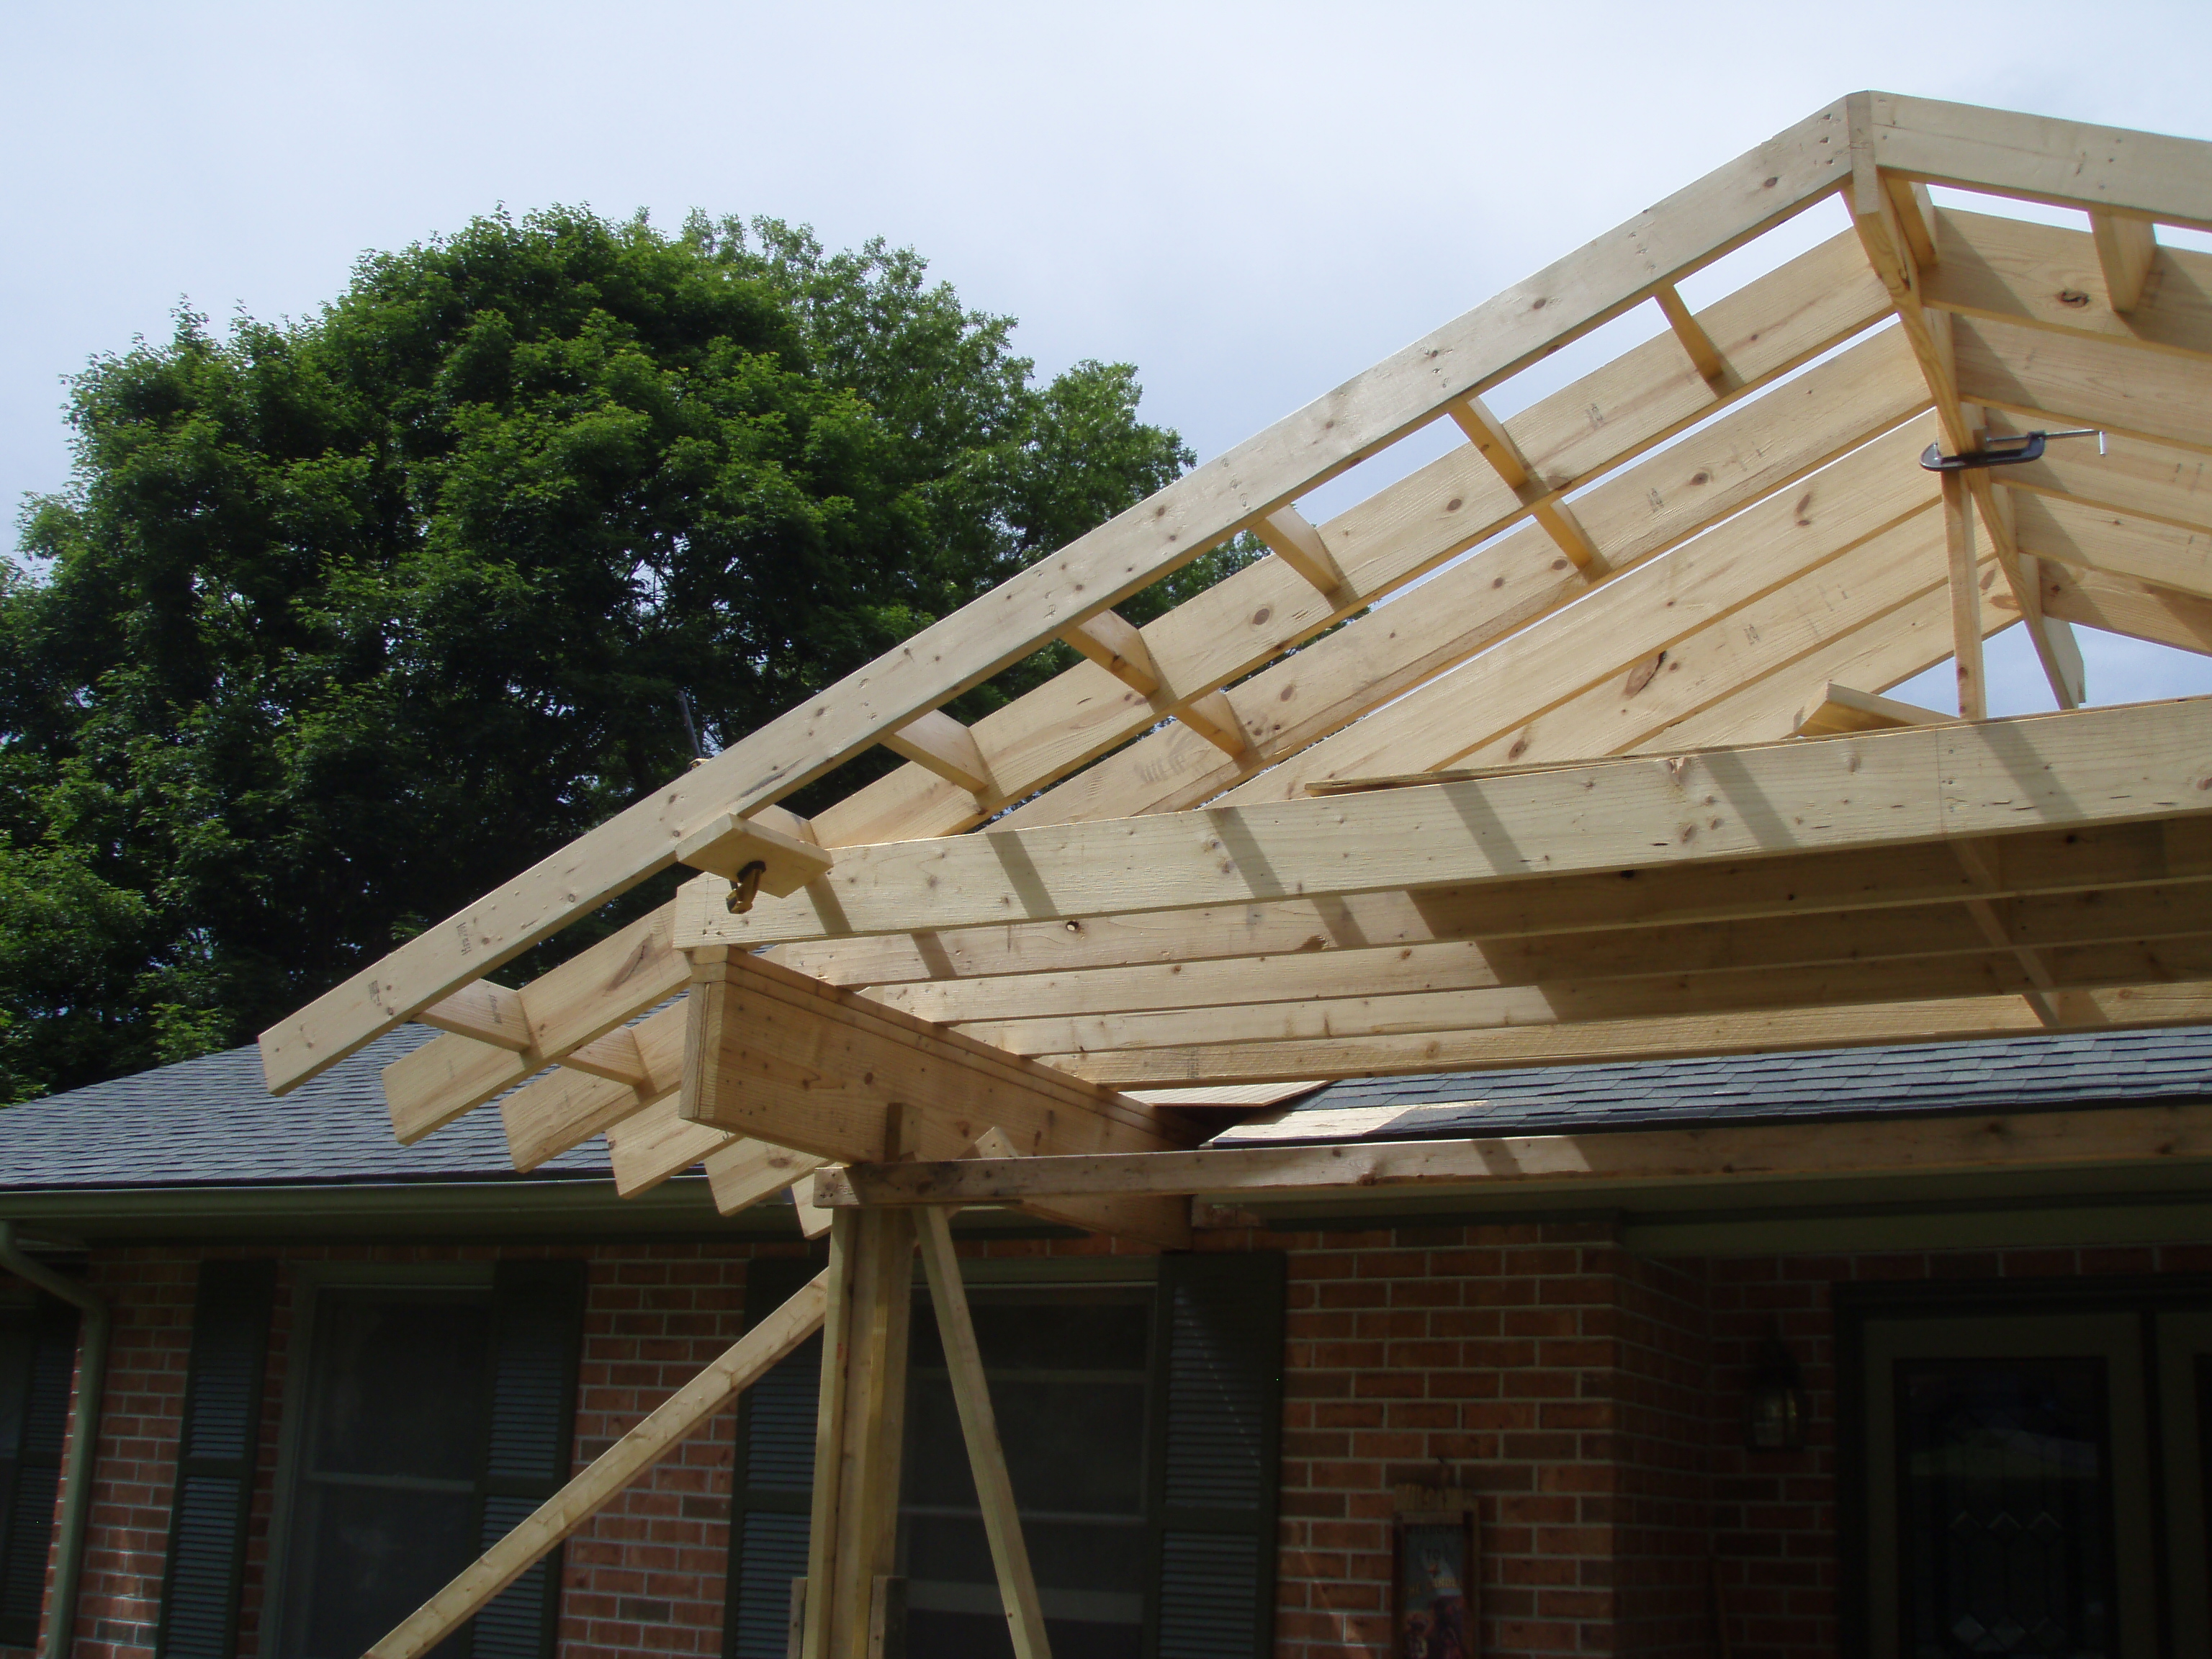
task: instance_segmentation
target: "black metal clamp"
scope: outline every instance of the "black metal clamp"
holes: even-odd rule
[[[1919,462],[1925,471],[1948,472],[2024,464],[2041,458],[2048,440],[2095,435],[2099,440],[2099,455],[2106,454],[2105,433],[2094,428],[2052,432],[2039,430],[2016,436],[1996,436],[1985,441],[1985,447],[1954,455],[1942,455],[1939,444],[1932,443],[1923,451]]]

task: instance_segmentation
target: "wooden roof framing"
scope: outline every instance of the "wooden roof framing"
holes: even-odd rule
[[[2212,257],[2159,246],[2154,223],[2212,229],[2212,145],[1869,93],[1836,103],[1201,467],[714,757],[264,1033],[268,1080],[281,1092],[408,1018],[443,1032],[386,1073],[395,1130],[410,1140],[497,1096],[521,1167],[605,1133],[625,1191],[707,1159],[733,1206],[828,1162],[878,1159],[894,1140],[949,1158],[997,1128],[1024,1155],[1129,1154],[1192,1144],[1188,1121],[1120,1090],[2212,1018],[2212,709],[2190,703],[1917,725],[1875,694],[1952,657],[1973,714],[1983,635],[2026,625],[2062,710],[2083,701],[2075,622],[2203,653],[2212,638]],[[519,988],[488,979],[502,963],[675,861],[705,870],[674,902]],[[1548,353],[1647,303],[1665,330],[1502,419],[1486,400]],[[1695,311],[1678,285],[1716,260],[1832,198],[1847,210],[1839,233]],[[1322,482],[1438,420],[1465,441],[1320,523],[1298,506]],[[1245,528],[1273,552],[1139,629],[1111,607]],[[2005,470],[1930,474],[1918,452],[2071,425],[2109,436]],[[1057,638],[1081,653],[1075,666],[971,726],[941,705]],[[908,763],[806,822],[776,801],[876,743]],[[1933,205],[1930,184],[2083,210],[2080,229]],[[726,908],[729,879],[757,858],[768,872],[749,911]],[[1341,793],[1347,785],[1444,773],[1458,781]],[[1160,1211],[1124,1212],[1132,1231],[1171,1237]]]

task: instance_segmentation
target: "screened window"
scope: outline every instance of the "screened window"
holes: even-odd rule
[[[994,1411],[1056,1659],[1258,1659],[1270,1651],[1281,1347],[1281,1257],[1255,1255],[1160,1257],[1156,1278],[1136,1283],[976,1282],[968,1288]],[[905,1583],[908,1659],[991,1659],[1012,1652],[928,1295],[917,1291],[909,1356],[899,1560]],[[741,1416],[724,1651],[733,1659],[785,1659],[793,1580],[805,1571],[819,1340],[798,1351],[747,1395]],[[759,1263],[748,1289],[754,1319],[778,1305],[816,1264]]]
[[[559,1486],[568,1470],[582,1284],[580,1263],[502,1263],[494,1284],[479,1289],[419,1285],[325,1286],[315,1296],[303,1384],[295,1400],[274,1624],[276,1659],[356,1659]],[[442,1659],[534,1659],[550,1651],[558,1583],[558,1555],[538,1565],[437,1650]]]
[[[27,1646],[36,1640],[52,1535],[75,1357],[76,1321],[74,1310],[43,1297],[34,1304],[0,1310],[0,1643]]]

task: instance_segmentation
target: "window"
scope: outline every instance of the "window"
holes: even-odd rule
[[[1896,1659],[1968,1659],[1969,1655],[2035,1656],[2037,1659],[2147,1659],[2159,1652],[2208,1652],[2205,1428],[2212,1398],[2212,1313],[2190,1305],[2202,1289],[2179,1284],[2101,1286],[2086,1283],[2029,1293],[1917,1296],[1844,1310],[1844,1467],[1860,1476],[1847,1490],[1846,1545],[1865,1586],[1864,1618],[1846,1650]]]
[[[0,1308],[0,1643],[27,1647],[36,1642],[52,1528],[75,1360],[77,1322],[75,1310],[43,1295],[32,1303]]]
[[[1117,1279],[993,1276],[1001,1264],[1067,1272],[1071,1263],[970,1264],[969,1301],[1055,1659],[1258,1659],[1270,1651],[1281,1353],[1282,1258],[1257,1253],[1102,1263]],[[1003,1656],[1011,1649],[928,1297],[917,1291],[910,1350],[899,1559],[907,1586],[908,1659]],[[787,1650],[791,1580],[805,1574],[819,1345],[817,1338],[750,1390],[741,1414],[725,1652],[734,1659],[782,1659]],[[762,1262],[749,1284],[749,1315],[757,1319],[787,1297],[815,1264]]]
[[[487,1282],[327,1283],[316,1288],[288,1415],[279,1558],[272,1562],[273,1609],[264,1648],[277,1659],[355,1659],[556,1490],[568,1474],[582,1280],[579,1262],[503,1262]],[[550,1653],[559,1579],[557,1554],[532,1571],[438,1650],[443,1659],[518,1659]]]

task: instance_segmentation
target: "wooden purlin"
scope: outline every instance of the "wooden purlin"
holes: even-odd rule
[[[264,1032],[261,1049],[270,1088],[284,1092],[666,866],[687,836],[720,812],[748,813],[818,777],[885,735],[1018,660],[1088,615],[1112,605],[1202,553],[1257,515],[1273,511],[1429,420],[1453,398],[1481,392],[1836,189],[1848,166],[1844,110],[1829,107],[1364,374],[1003,584],[1000,588],[723,751]]]
[[[1557,571],[1554,544],[1534,529],[1478,557],[1486,570],[1450,569],[1431,584],[1430,615],[1465,616],[1467,623],[1425,648],[1395,644],[1401,619],[1353,626],[1239,691],[1268,712],[1266,727],[1252,747],[1235,750],[1181,721],[1016,811],[1010,823],[1117,815],[1192,804],[1455,661],[1492,639],[1589,591],[1579,574]],[[1616,571],[1649,558],[1909,416],[1925,396],[1899,340],[1877,337],[1751,406],[1741,407],[1686,443],[1589,491],[1579,511],[1607,540]],[[1578,483],[1720,406],[1662,340],[1647,343],[1510,419],[1506,425],[1541,469]],[[1427,466],[1323,526],[1356,573],[1358,596],[1385,592],[1520,515],[1523,508],[1471,447]],[[1742,397],[1863,325],[1887,303],[1847,232],[1707,309],[1743,366],[1732,396]],[[1231,576],[1151,625],[1081,641],[1092,657],[1144,655],[1143,678],[1161,674],[1146,640],[1152,637],[1188,686],[1218,684],[1342,614],[1262,566]],[[969,728],[1003,773],[1032,788],[1078,766],[1102,745],[1136,733],[1173,702],[1172,690],[1135,702],[1075,671]],[[956,832],[978,821],[978,801],[917,766],[898,770],[817,817],[811,830],[830,847]],[[442,1094],[410,1088],[410,1121],[448,1121],[555,1058],[568,1030],[597,1030],[570,1016],[526,1057],[478,1054],[465,1038],[434,1042],[410,1060],[410,1080],[451,1075]],[[613,981],[602,1002],[617,1024],[683,984],[683,963],[660,956],[642,923],[556,970],[557,992],[595,971]],[[1170,795],[1133,787],[1131,777],[1181,781]],[[1193,743],[1210,759],[1187,765]]]
[[[2212,654],[2212,603],[2138,581],[2087,570],[2074,570],[2051,560],[2043,565],[2044,604],[2048,613],[2124,635],[2206,654]]]
[[[2043,1033],[2048,1029],[2019,995],[2009,994],[1839,1007],[1741,1012],[1466,1031],[1334,1036],[1313,1040],[1217,1044],[1109,1053],[1068,1062],[1080,1074],[1120,1087],[1158,1087],[1201,1081],[1255,1084],[1287,1079],[1340,1079],[1899,1044],[1961,1042]],[[2132,1029],[2212,1023],[2212,981],[2069,993],[2061,1010],[2066,1025],[2083,1029]]]
[[[1286,957],[1325,963],[1335,951],[1407,951],[1473,941],[1510,952],[1516,941],[1547,941],[1566,949],[1579,937],[1638,929],[1723,928],[1777,917],[1802,929],[1831,913],[1953,905],[1979,892],[1944,844],[1900,847],[1643,869],[1632,886],[1613,872],[1520,883],[1281,900],[1237,907],[1100,917],[1073,928],[1056,921],[823,944],[823,967],[876,987],[873,995],[896,1002],[895,985],[915,987],[916,1012],[929,1015],[933,989],[1027,976],[1085,975],[1129,966],[1164,971]],[[1996,847],[2002,896],[2032,905],[2063,904],[2063,896],[2212,879],[2212,821],[2195,818],[2005,836]]]
[[[1451,784],[881,846],[848,851],[828,881],[736,916],[725,908],[719,878],[702,876],[679,893],[677,937],[689,945],[748,946],[805,939],[1191,908],[1302,896],[1516,878],[2062,828],[2209,811],[2206,702],[2184,700],[1663,757],[1613,759]]]
[[[1917,1115],[1877,1124],[1820,1121],[1474,1138],[1368,1141],[1307,1146],[1222,1146],[1155,1156],[859,1166],[825,1183],[823,1194],[833,1208],[891,1208],[1006,1200],[1031,1196],[1249,1195],[1407,1187],[1631,1188],[1645,1183],[1744,1182],[1844,1174],[1911,1176],[1991,1170],[2075,1170],[2212,1160],[2212,1105],[2189,1103],[2044,1113]]]

